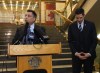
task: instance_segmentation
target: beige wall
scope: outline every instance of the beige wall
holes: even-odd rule
[[[41,23],[45,23],[46,18],[45,20],[46,15],[45,17],[46,13],[45,10],[46,10],[45,6],[45,2],[41,2]]]
[[[86,15],[89,11],[97,1],[98,0],[87,0],[83,7],[85,11]]]
[[[8,22],[13,22],[14,18],[14,16],[12,12],[2,11],[0,11],[0,22],[6,22],[10,23]]]
[[[56,10],[58,10],[63,11],[65,4],[66,3],[58,3],[60,2],[56,3]],[[58,14],[57,16],[55,13],[55,20],[56,26],[60,26],[61,20]]]
[[[60,2],[62,3],[57,2],[56,5],[56,10],[61,10],[62,11],[64,9],[65,3]]]

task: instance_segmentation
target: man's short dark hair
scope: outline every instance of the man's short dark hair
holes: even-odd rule
[[[76,8],[75,14],[80,14],[84,15],[84,9],[82,8],[78,8],[77,10]]]
[[[35,11],[31,10],[27,10],[27,12],[32,12],[33,15],[36,19],[37,17],[37,15]]]

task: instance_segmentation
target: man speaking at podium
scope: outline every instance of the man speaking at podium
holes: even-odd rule
[[[48,39],[48,37],[47,37],[44,29],[42,28],[44,27],[40,27],[40,26],[35,24],[35,23],[37,16],[36,12],[32,10],[27,10],[26,14],[25,15],[25,25],[21,26],[22,27],[17,28],[17,30],[13,39],[12,42],[13,45],[21,44],[25,45],[23,44],[46,44]],[[24,61],[24,62],[28,62],[31,67],[32,65],[32,69],[33,67],[35,70],[31,69],[30,70],[26,70],[24,71],[25,68],[24,68],[21,70],[19,70],[19,68],[22,67],[18,64],[22,63],[18,60],[17,60],[17,64],[19,67],[18,66],[18,73],[23,73],[21,72],[26,73],[34,73],[32,72],[37,73],[46,73],[48,72],[44,69],[35,69],[35,68],[37,68],[38,67],[41,60],[41,58],[37,56],[35,57],[36,56],[31,56],[31,58],[30,56],[28,60],[27,56]],[[18,57],[17,59],[19,59],[23,60],[23,57]],[[33,63],[34,61],[34,65]]]
[[[43,43],[47,43],[46,39],[43,37],[47,34],[41,29],[43,28],[39,26],[35,24],[35,23],[37,16],[36,12],[32,10],[27,10],[26,14],[25,15],[25,20],[26,24],[18,28],[14,37],[12,41],[12,44],[36,44]]]

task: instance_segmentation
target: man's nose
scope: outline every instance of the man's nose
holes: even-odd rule
[[[81,21],[81,19],[78,19],[78,21]]]
[[[25,19],[27,19],[27,16],[25,16]]]

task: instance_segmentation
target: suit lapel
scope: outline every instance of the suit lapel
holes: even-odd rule
[[[80,30],[79,30],[77,22],[75,22],[75,26],[76,30],[75,28],[76,32],[80,32]]]
[[[84,19],[84,23],[83,30],[84,32],[88,32],[87,31],[88,27],[87,29],[87,24],[85,20]]]

